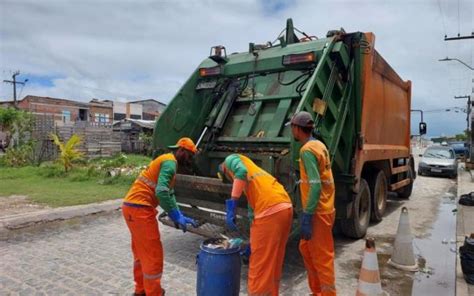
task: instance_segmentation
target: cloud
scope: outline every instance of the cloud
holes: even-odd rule
[[[348,31],[373,31],[376,35],[376,48],[402,77],[413,81],[413,108],[433,109],[448,106],[463,106],[463,102],[452,100],[453,95],[470,94],[472,74],[457,63],[436,61],[448,55],[462,59],[472,64],[472,40],[443,42],[444,34],[457,35],[458,21],[464,34],[471,34],[472,5],[468,0],[460,1],[460,19],[457,6],[448,1],[374,1],[266,1],[262,0],[224,1],[197,1],[171,0],[162,1],[101,0],[68,1],[46,0],[40,1],[4,0],[0,3],[0,71],[4,80],[10,77],[10,70],[19,69],[22,73],[20,79],[35,77],[44,83],[31,81],[21,93],[85,100],[95,98],[157,98],[167,103],[197,66],[208,54],[211,46],[221,44],[226,46],[228,52],[247,51],[249,42],[263,43],[274,40],[285,25],[286,17],[292,17],[296,27],[312,35],[323,37],[328,30],[344,27]],[[448,122],[448,126],[433,125],[430,135],[448,131],[461,131],[465,125],[462,115],[456,114],[459,119]],[[11,95],[11,85],[1,84],[0,98],[8,99]]]

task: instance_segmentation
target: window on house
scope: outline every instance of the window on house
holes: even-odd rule
[[[114,113],[113,119],[118,121],[119,120],[125,119],[126,118],[126,114],[122,113]]]
[[[62,118],[64,123],[72,121],[71,120],[71,112],[67,110],[63,110],[62,113]]]

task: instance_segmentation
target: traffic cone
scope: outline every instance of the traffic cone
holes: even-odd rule
[[[413,248],[413,240],[410,229],[410,225],[409,221],[408,210],[406,207],[402,207],[397,234],[395,239],[394,248],[391,259],[387,262],[392,266],[399,269],[407,271],[418,271],[418,265],[415,258]]]
[[[374,296],[389,295],[388,293],[383,291],[381,286],[377,255],[375,247],[375,242],[373,238],[366,238],[366,247],[360,273],[358,287],[356,294],[356,296]]]

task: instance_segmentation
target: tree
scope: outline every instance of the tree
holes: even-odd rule
[[[51,134],[51,138],[58,147],[60,151],[60,156],[59,154],[58,159],[62,164],[64,166],[65,172],[68,172],[73,166],[74,161],[82,159],[84,153],[78,151],[76,147],[81,143],[81,139],[78,135],[74,134],[71,137],[66,143],[61,142],[59,138],[56,134]]]
[[[10,146],[10,143],[13,137],[16,140],[14,144],[21,145],[27,141],[26,133],[31,132],[33,127],[34,122],[34,118],[32,114],[22,110],[18,110],[14,108],[0,108],[0,131],[7,133],[5,148]]]
[[[462,134],[457,134],[455,135],[456,141],[466,141],[467,139],[467,137],[465,133],[460,133]]]

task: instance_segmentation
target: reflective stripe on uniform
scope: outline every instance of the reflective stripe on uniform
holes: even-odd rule
[[[310,184],[320,184],[322,183],[328,185],[332,184],[334,183],[330,180],[311,180],[309,181],[299,180],[298,179],[297,184],[305,183]]]
[[[162,273],[153,274],[149,274],[143,273],[143,278],[145,279],[152,280],[157,279],[162,277]]]
[[[142,175],[138,176],[137,180],[142,182],[151,187],[154,188],[156,187],[156,183],[154,182]]]
[[[271,292],[266,292],[264,293],[250,293],[247,295],[252,296],[270,296],[271,294]]]
[[[336,287],[335,289],[335,285],[321,285],[321,291],[335,291]]]

